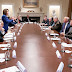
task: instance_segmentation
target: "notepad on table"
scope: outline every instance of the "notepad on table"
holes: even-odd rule
[[[0,44],[0,47],[11,47],[11,45],[9,44]]]
[[[53,35],[58,36],[60,35],[56,33],[50,33],[51,36],[55,36]]]
[[[61,39],[57,37],[55,38],[51,38],[51,40],[61,40]]]
[[[0,72],[4,72],[2,71],[9,72],[20,72],[20,71],[16,66],[12,66],[12,67],[5,68],[0,70]]]
[[[64,42],[63,42],[60,44],[64,47],[72,47],[72,44],[68,44]]]

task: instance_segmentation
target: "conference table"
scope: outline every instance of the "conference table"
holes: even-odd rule
[[[63,72],[71,72],[71,68],[68,67],[68,60],[70,56],[71,58],[71,53],[67,54],[68,53],[62,53],[61,50],[61,44],[58,43],[58,41],[47,40],[47,36],[46,38],[45,33],[49,33],[53,31],[51,30],[48,30],[42,31],[39,25],[35,24],[24,24],[24,25],[19,36],[18,37],[16,32],[17,41],[16,39],[17,44],[17,48],[13,48],[13,46],[14,42],[11,42],[11,46],[12,50],[10,50],[10,56],[11,60],[3,63],[1,64],[0,62],[0,69],[7,68],[7,67],[16,66],[17,61],[20,61],[26,69],[27,71],[28,72],[56,72],[57,69],[61,61],[62,63],[63,61],[64,65]],[[13,50],[17,50],[16,51],[17,58],[15,59],[12,58],[12,52]],[[61,59],[58,59],[56,54],[56,50],[60,50],[59,51],[62,57]],[[63,38],[64,37],[58,36],[60,37],[62,42],[65,41],[63,42],[67,42],[69,41]],[[52,45],[53,42],[55,42],[55,43],[57,47],[58,48],[54,48]],[[0,50],[0,53],[5,53],[5,51]],[[53,30],[55,33],[59,33],[58,32]],[[19,31],[18,29],[17,33]],[[52,37],[51,35],[50,37]],[[5,43],[4,41],[3,43]],[[69,49],[68,47],[67,49]]]

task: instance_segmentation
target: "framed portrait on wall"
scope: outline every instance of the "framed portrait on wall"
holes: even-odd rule
[[[60,5],[50,5],[49,8],[49,17],[53,17],[57,16],[59,19],[60,21],[61,19],[61,12]]]
[[[38,7],[39,5],[39,0],[23,0],[23,7],[27,7],[31,8],[34,7]]]

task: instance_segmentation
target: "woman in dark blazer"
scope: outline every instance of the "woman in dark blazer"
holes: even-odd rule
[[[9,23],[12,22],[13,22],[13,20],[9,20],[7,16],[8,16],[9,12],[9,10],[8,9],[4,9],[3,12],[2,21],[4,22],[4,26],[2,27],[6,30],[4,31],[7,32]]]

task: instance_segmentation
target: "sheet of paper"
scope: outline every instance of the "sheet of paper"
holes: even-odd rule
[[[24,67],[20,61],[18,61],[17,64],[18,67],[21,72],[27,72],[26,68]]]
[[[53,35],[57,36],[60,34],[54,33],[50,33],[51,36],[55,36]]]
[[[2,72],[2,71],[9,72],[20,72],[20,71],[16,66],[12,66],[12,67],[5,68],[0,70]]]
[[[46,30],[50,30],[50,28],[42,28]]]
[[[61,39],[57,37],[55,38],[51,38],[51,40],[61,40]]]
[[[5,59],[0,59],[1,64],[3,62],[5,62]]]
[[[7,33],[4,35],[13,35],[13,33]]]
[[[12,52],[12,57],[15,58],[16,58],[16,51],[14,49]]]
[[[8,33],[4,35],[4,38],[12,38],[14,34],[15,33]]]
[[[49,36],[47,35],[49,34],[45,33],[46,36]]]
[[[13,37],[13,35],[5,35],[4,38],[9,38]]]
[[[29,24],[33,24],[33,22],[29,22]]]
[[[60,44],[65,47],[72,47],[72,44],[68,44],[63,42]]]
[[[66,50],[65,49],[65,53],[72,53],[72,51]]]
[[[11,45],[9,44],[0,44],[0,47],[11,47]]]
[[[61,55],[57,49],[56,54],[59,59],[62,58]]]
[[[14,37],[10,38],[4,38],[4,40],[12,40],[13,38]]]
[[[18,32],[17,35],[18,36],[21,34]]]
[[[11,28],[11,29],[15,27],[13,26],[9,28]]]
[[[7,48],[1,48],[1,50],[7,50]]]
[[[64,67],[64,63],[62,62],[61,62],[58,67],[57,71],[55,72],[62,72],[62,71]]]
[[[30,22],[25,22],[25,24],[28,24]]]
[[[0,59],[4,59],[5,57],[5,53],[0,53]]]
[[[16,48],[17,48],[17,42],[15,42],[13,47]]]
[[[54,48],[57,48],[56,44],[53,42],[52,45]]]
[[[50,40],[50,38],[51,37],[47,36],[47,40]]]

